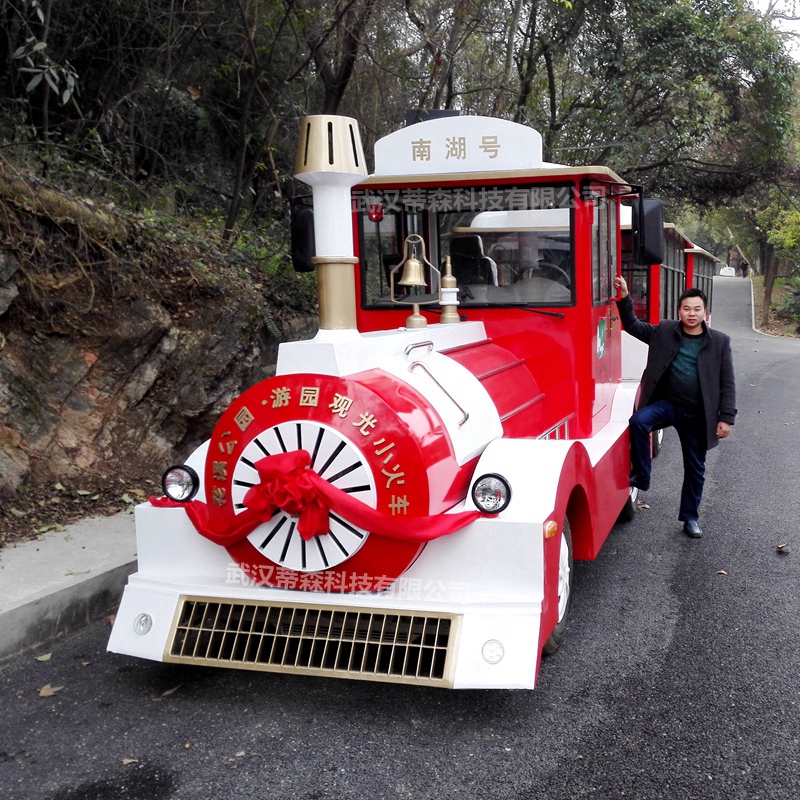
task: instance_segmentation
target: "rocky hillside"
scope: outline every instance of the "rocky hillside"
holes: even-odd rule
[[[185,222],[126,214],[33,183],[0,166],[0,544],[68,522],[76,516],[123,508],[145,493],[154,491],[164,467],[181,460],[210,433],[220,413],[242,389],[273,374],[278,341],[314,335],[314,284],[292,272],[286,256],[270,256],[266,271],[255,258],[219,247],[217,235],[200,235]]]

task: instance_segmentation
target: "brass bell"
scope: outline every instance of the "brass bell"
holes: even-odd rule
[[[426,318],[419,312],[419,306],[434,303],[434,299],[420,300],[421,295],[408,295],[399,299],[395,294],[395,286],[426,288],[428,284],[426,280],[426,270],[430,270],[431,278],[435,282],[435,276],[439,274],[439,270],[426,259],[424,239],[418,234],[409,234],[403,245],[404,257],[392,270],[390,274],[390,287],[391,299],[393,303],[412,305],[413,313],[406,319],[406,329],[423,328],[427,326]],[[395,274],[400,272],[402,267],[402,274],[401,279],[395,283]],[[417,257],[418,249],[421,254],[421,259]]]
[[[405,261],[401,280],[397,282],[399,286],[414,287],[424,287],[427,285],[424,275],[424,268],[422,263],[413,255]]]

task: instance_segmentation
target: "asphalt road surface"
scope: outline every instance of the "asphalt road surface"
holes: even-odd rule
[[[362,800],[366,798],[485,798],[489,800],[572,800],[576,798],[765,798],[769,800],[800,797],[800,667],[798,454],[800,450],[800,341],[767,337],[751,331],[749,280],[716,279],[713,325],[733,335],[740,413],[731,437],[710,453],[701,522],[707,535],[699,541],[684,537],[677,516],[681,469],[677,437],[669,430],[654,468],[653,485],[633,523],[616,526],[596,562],[576,564],[575,598],[567,639],[561,650],[542,664],[539,687],[534,692],[442,690],[163,665],[105,653],[109,624],[100,622],[52,648],[50,660],[17,659],[0,671],[0,795],[7,800],[179,800]],[[45,684],[62,688],[50,697],[38,696]]]

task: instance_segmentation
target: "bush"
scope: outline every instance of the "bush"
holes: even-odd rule
[[[787,283],[787,290],[783,296],[782,303],[778,306],[777,311],[780,316],[794,321],[800,323],[800,281],[795,279]]]

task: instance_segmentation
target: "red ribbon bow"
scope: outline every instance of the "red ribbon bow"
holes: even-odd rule
[[[307,541],[318,535],[326,534],[329,529],[329,506],[311,478],[315,473],[307,468],[312,460],[305,449],[267,457],[254,464],[261,482],[247,491],[243,501],[245,507],[268,521],[279,508],[294,517],[299,517],[297,529],[303,539]]]
[[[207,504],[200,501],[179,503],[167,498],[150,498],[151,504],[158,507],[183,507],[198,532],[211,541],[227,547],[238,543],[260,524],[269,520],[278,509],[299,518],[297,529],[303,539],[309,540],[315,536],[327,534],[329,527],[329,515],[332,511],[354,525],[377,535],[403,541],[426,542],[461,529],[482,515],[478,510],[413,518],[396,518],[382,513],[334,486],[310,469],[311,457],[304,449],[263,458],[254,464],[261,481],[248,490],[243,501],[245,510],[238,514],[230,527],[222,532],[211,522]]]

